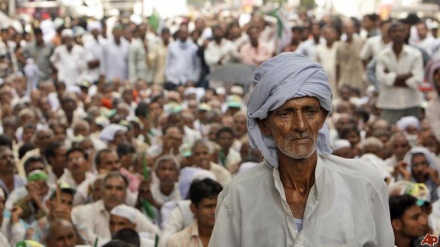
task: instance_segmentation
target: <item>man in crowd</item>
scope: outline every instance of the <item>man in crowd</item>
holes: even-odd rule
[[[382,109],[381,118],[386,120],[391,124],[395,124],[402,116],[419,116],[419,107],[421,103],[421,99],[418,88],[423,79],[423,63],[421,53],[416,49],[404,44],[404,27],[402,23],[396,21],[391,24],[389,31],[389,35],[393,43],[392,47],[386,48],[379,53],[377,57],[376,74],[381,87],[379,94],[377,106]],[[413,99],[411,101],[405,100],[409,98]]]
[[[180,85],[195,84],[198,80],[200,62],[197,57],[196,53],[198,49],[196,45],[189,40],[188,39],[188,28],[187,24],[182,24],[177,34],[178,38],[179,39],[169,45],[168,50],[165,73],[167,82],[165,85],[165,89],[170,90],[174,90]]]
[[[79,80],[87,68],[86,55],[84,48],[74,43],[74,32],[70,29],[63,30],[61,35],[63,39],[63,44],[55,48],[54,52],[50,59],[54,68],[56,68],[58,72],[57,77],[59,81],[63,82],[69,86],[77,85],[79,82]]]
[[[117,80],[126,80],[128,77],[128,64],[129,44],[127,40],[122,37],[123,32],[123,28],[120,24],[116,24],[113,28],[112,34],[113,34],[112,38],[107,42],[105,43],[103,51],[103,74],[105,74],[108,81]]]
[[[395,239],[395,246],[409,247],[421,244],[419,238],[424,236],[429,233],[428,220],[426,214],[422,211],[421,207],[417,203],[417,199],[410,195],[395,195],[390,197],[389,202],[391,221],[392,226]]]
[[[128,181],[124,176],[117,172],[111,172],[106,176],[102,182],[102,186],[101,193],[102,199],[96,202],[79,207],[75,207],[72,211],[72,219],[74,224],[80,224],[84,226],[89,234],[88,240],[91,244],[97,239],[111,239],[110,226],[109,228],[110,213],[114,207],[124,203],[127,195]],[[136,224],[138,230],[150,232],[153,235],[158,233],[158,228],[151,223],[140,211],[136,217]]]
[[[215,222],[215,209],[217,205],[217,198],[223,187],[218,183],[208,178],[201,180],[195,180],[191,185],[189,195],[191,202],[190,208],[195,218],[194,222],[188,227],[171,237],[171,238],[168,242],[167,247],[189,246],[195,246],[200,247],[207,246],[210,241]]]

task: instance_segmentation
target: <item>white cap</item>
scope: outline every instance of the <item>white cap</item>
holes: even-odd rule
[[[127,130],[128,129],[124,126],[123,126],[116,124],[111,124],[103,128],[100,134],[100,139],[103,141],[108,142],[113,141],[115,136],[117,132],[122,131],[126,132]]]
[[[338,139],[340,140],[336,140],[333,144],[332,147],[333,151],[335,151],[345,148],[351,148],[351,145],[349,141],[344,139]]]
[[[68,37],[74,37],[74,33],[72,29],[64,29],[61,34],[61,35],[63,38]]]
[[[244,91],[243,87],[239,86],[232,86],[230,90],[231,94],[236,94],[242,96],[244,92]]]
[[[110,214],[128,219],[131,223],[136,223],[136,217],[137,213],[135,208],[122,204],[120,204],[112,209],[110,213]]]
[[[404,116],[406,117],[402,117],[398,122],[397,120],[396,126],[397,126],[399,130],[404,131],[409,127],[412,126],[418,129],[419,131],[420,127],[420,122],[417,117],[411,116]]]

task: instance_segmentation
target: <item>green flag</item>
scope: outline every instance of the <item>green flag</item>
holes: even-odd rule
[[[151,205],[151,203],[146,200],[143,200],[142,202],[142,206],[146,214],[152,219],[156,218],[155,217],[155,210],[153,205]],[[144,152],[142,157],[142,161],[143,171],[144,180],[149,180],[150,178],[149,169],[148,171],[147,164],[146,153]]]
[[[151,15],[148,20],[150,27],[156,31],[158,31],[158,30],[161,20],[159,13],[156,9],[157,8],[153,7],[153,11]]]

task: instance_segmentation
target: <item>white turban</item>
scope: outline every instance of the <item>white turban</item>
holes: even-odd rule
[[[108,142],[113,141],[115,136],[117,132],[122,131],[126,132],[127,130],[127,128],[123,126],[116,124],[110,124],[103,129],[100,134],[100,139],[103,141]]]
[[[137,213],[135,208],[122,204],[120,204],[112,209],[110,213],[110,214],[128,219],[131,223],[136,223],[136,217]]]
[[[407,117],[402,117],[396,124],[399,130],[404,131],[410,126],[412,126],[420,130],[420,120],[413,116],[405,116]]]
[[[430,168],[433,168],[440,172],[440,167],[435,156],[431,151],[424,147],[418,147],[420,146],[416,147],[413,147],[404,157],[404,161],[410,166],[407,166],[408,171],[409,170],[411,169],[412,159],[414,155],[419,154],[423,154],[425,157],[428,163]]]
[[[275,57],[268,60],[259,66],[254,72],[254,88],[250,96],[248,104],[248,119],[249,141],[252,147],[261,151],[265,159],[271,166],[278,167],[277,149],[274,141],[271,137],[267,137],[262,134],[257,123],[256,119],[265,119],[269,112],[281,107],[285,102],[291,99],[309,96],[310,97],[315,97],[320,101],[320,106],[330,113],[332,110],[332,94],[327,75],[321,65],[298,53],[287,52],[279,54]],[[317,151],[321,154],[331,154],[329,132],[326,122],[319,132],[317,144]]]

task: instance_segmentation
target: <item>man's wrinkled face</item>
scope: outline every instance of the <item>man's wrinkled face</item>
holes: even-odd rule
[[[311,97],[300,97],[302,98],[289,99],[284,105],[273,111],[271,111],[266,119],[259,121],[259,125],[260,129],[264,135],[273,138],[273,139],[278,150],[283,154],[294,159],[305,159],[310,157],[316,150],[316,145],[319,131],[322,127],[328,113],[321,109],[318,99]]]

